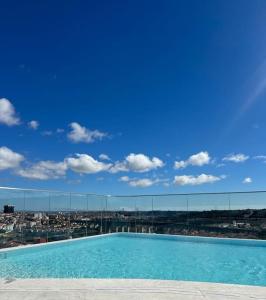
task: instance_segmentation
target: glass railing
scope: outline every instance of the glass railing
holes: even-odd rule
[[[240,238],[266,239],[266,191],[250,192],[216,193],[175,194],[163,195],[151,195],[115,196],[60,192],[53,191],[0,188],[0,248],[29,244],[39,243],[117,232],[153,233],[210,236]]]

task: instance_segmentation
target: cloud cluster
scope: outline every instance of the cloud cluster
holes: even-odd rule
[[[240,153],[236,154],[230,154],[223,158],[223,161],[227,161],[236,163],[240,163],[245,161],[249,159],[249,155],[248,157],[247,155]]]
[[[44,180],[53,179],[57,179],[62,177],[66,175],[67,165],[63,162],[45,161],[41,161],[37,163],[30,166],[26,168],[21,168],[17,170],[16,169],[16,174],[22,177],[30,179]]]
[[[203,151],[202,151],[198,153],[190,156],[187,160],[175,161],[174,165],[174,169],[181,169],[191,165],[192,166],[202,166],[210,163],[211,159],[211,158],[208,153],[209,152]]]
[[[20,165],[25,159],[23,155],[17,153],[6,147],[0,147],[0,170],[10,169],[14,169],[14,173],[22,177],[30,179],[44,180],[64,178],[68,169],[79,174],[94,174],[102,172],[116,173],[122,171],[140,173],[151,171],[164,166],[164,162],[156,157],[150,157],[141,153],[137,154],[132,153],[125,157],[124,161],[112,163],[108,155],[104,154],[99,155],[99,157],[102,161],[98,160],[87,154],[77,154],[67,157],[62,161],[57,162],[48,160],[30,164],[26,162],[24,167]],[[225,178],[225,176],[218,176],[207,174],[202,174],[197,176],[191,175],[185,175],[175,176],[173,182],[174,185],[182,186],[189,185],[198,185],[215,182]],[[152,186],[159,183],[169,186],[169,179],[155,178],[138,178],[126,176],[122,176],[118,181],[126,182],[129,186],[143,188]],[[196,154],[190,157],[187,161],[192,165],[201,165],[205,164],[210,160],[209,156]],[[243,182],[248,184],[252,181],[251,177],[246,177]]]
[[[68,169],[80,174],[93,174],[105,171],[112,172],[111,170],[117,165],[115,164],[102,162],[95,159],[91,156],[86,154],[76,154],[75,156],[66,158],[61,162],[49,161],[42,161],[23,167],[20,165],[25,159],[23,155],[17,153],[6,147],[0,147],[0,170],[11,169],[15,169],[15,173],[20,176],[28,179],[45,180],[61,178],[65,176]],[[150,158],[142,154],[131,154],[126,157],[124,162],[126,170],[138,172],[142,172],[151,170],[155,168],[163,166],[163,162],[156,158]],[[210,183],[221,180],[224,177],[211,175],[202,174],[198,176],[189,175],[175,176],[173,184],[178,185],[198,185],[206,183]],[[135,178],[131,178],[127,176],[123,176],[118,180],[125,182],[130,186],[143,188],[148,187],[160,182],[168,182],[168,179]],[[250,182],[251,178],[246,178],[245,183]]]
[[[18,153],[17,153],[6,147],[0,147],[0,170],[10,169],[15,168],[17,168],[24,159],[24,156]]]
[[[15,109],[13,105],[9,100],[5,98],[1,98],[0,101],[0,123],[10,126],[18,125],[20,124],[20,120],[18,116],[16,114]]]
[[[74,143],[78,143],[82,142],[87,143],[92,143],[97,140],[101,140],[103,138],[107,136],[107,134],[99,131],[100,130],[90,130],[76,122],[72,122],[69,126],[71,127],[71,131],[69,132],[67,136],[70,141]]]
[[[127,182],[129,186],[135,187],[146,188],[144,187],[149,187],[159,182],[161,180],[156,179],[144,178],[140,179],[134,178],[130,178],[127,176],[124,176],[120,177],[119,181],[126,182]]]
[[[32,163],[26,162],[24,156],[6,147],[0,147],[0,170],[13,169],[15,174],[25,178],[42,180],[55,179],[65,177],[68,170],[81,174],[93,174],[103,172],[115,173],[122,172],[127,172],[142,173],[160,169],[166,165],[159,157],[150,157],[142,153],[131,153],[122,160],[113,162],[108,155],[103,153],[99,155],[98,160],[87,154],[76,154],[63,158],[62,161],[57,162],[49,160]],[[91,130],[83,126],[76,122],[69,123],[70,130],[66,135],[67,139],[73,143],[92,143],[98,140],[102,140],[108,134],[97,130]],[[199,175],[185,175],[175,176],[172,183],[179,186],[190,185],[198,185],[220,181],[225,176],[218,176],[203,174]],[[19,125],[21,122],[12,103],[5,97],[0,100],[0,123],[9,126]],[[202,151],[192,155],[185,160],[174,161],[174,170],[183,169],[189,166],[203,166],[211,163],[211,157],[207,151]],[[121,176],[119,181],[126,182],[129,186],[136,187],[149,187],[160,182],[167,186],[171,185],[169,179],[141,178],[133,178],[126,176]],[[226,162],[242,163],[250,158],[241,152],[236,154],[229,154],[222,159],[223,162],[216,166],[222,166]],[[39,132],[43,135],[54,135],[64,133],[65,129],[57,128],[59,129]],[[25,124],[32,130],[37,130],[39,126],[39,122],[34,119]],[[266,163],[266,155],[253,156],[253,159],[259,159]],[[246,177],[242,183],[252,183],[251,177]]]
[[[65,159],[65,161],[68,167],[69,168],[73,171],[82,174],[80,173],[91,174],[106,171],[112,166],[112,164],[108,164],[98,161],[91,156],[86,154],[76,154],[76,156],[74,157],[70,157]]]
[[[73,157],[65,158],[63,162],[45,161],[41,161],[35,164],[33,164],[26,168],[20,168],[16,170],[16,174],[22,177],[33,179],[45,180],[52,179],[56,179],[64,177],[68,168],[74,172],[81,174],[93,174],[108,170],[111,166],[111,164],[108,164],[98,161],[91,156],[86,154],[77,154]]]
[[[68,167],[72,170],[79,173],[96,173],[104,171],[107,171],[111,173],[126,172],[130,171],[133,172],[147,172],[154,169],[161,167],[164,165],[160,159],[155,157],[151,158],[143,154],[137,154],[131,153],[126,157],[124,161],[120,162],[110,163],[106,163],[95,159],[91,156],[86,154],[78,154],[74,157],[70,157],[65,159]],[[105,154],[101,154],[99,158],[102,160],[110,160],[109,156]]]
[[[131,153],[121,162],[119,162],[119,161],[114,164],[110,170],[111,173],[115,173],[123,171],[123,172],[127,172],[129,171],[142,173],[143,172],[147,172],[164,166],[164,162],[158,158],[156,157],[150,158],[147,156],[143,154],[139,154]]]
[[[164,162],[156,157],[151,158],[143,154],[137,154],[131,153],[121,162],[115,162],[115,163],[100,161],[87,154],[75,154],[74,156],[66,157],[62,162],[57,162],[48,160],[26,165],[24,168],[21,164],[25,159],[23,155],[17,153],[6,147],[0,147],[0,170],[10,169],[14,169],[16,174],[24,178],[41,180],[56,179],[65,177],[67,170],[71,170],[74,172],[81,174],[93,174],[101,172],[105,172],[116,173],[122,171],[140,173],[147,172],[164,166]],[[218,176],[202,174],[198,176],[188,175],[175,176],[173,183],[176,185],[198,185],[218,181],[224,178],[223,176]],[[148,187],[160,182],[169,185],[169,179],[147,178],[131,178],[127,176],[123,176],[118,180],[125,182],[130,186],[135,187]],[[194,165],[202,165],[206,159],[200,159],[196,163],[197,154],[189,162]],[[101,154],[100,158],[106,161],[110,159],[107,154]]]
[[[176,185],[182,186],[187,185],[199,185],[207,183],[213,183],[220,180],[224,178],[223,176],[218,176],[203,174],[196,176],[191,175],[187,175],[175,176],[174,179],[173,183]]]
[[[17,153],[6,147],[0,147],[0,170],[11,169],[15,169],[15,174],[25,178],[42,180],[53,179],[57,179],[65,176],[67,170],[71,170],[74,172],[81,174],[93,174],[106,171],[104,172],[116,173],[120,171],[146,172],[163,166],[163,162],[159,159],[155,157],[151,158],[143,154],[129,154],[122,163],[123,168],[117,169],[118,163],[115,163],[100,161],[87,154],[75,154],[74,156],[66,157],[62,162],[49,161],[51,160],[44,161],[40,161],[36,163],[29,163],[24,167],[19,164],[25,160],[24,156],[18,153]],[[132,186],[144,185],[148,186],[156,182],[154,181],[137,181],[132,180],[130,184]],[[105,154],[101,154],[100,159],[107,161],[111,159]]]
[[[145,178],[141,179],[138,179],[129,181],[129,185],[133,187],[142,187],[140,188],[148,187],[154,185],[157,181],[149,179],[150,178]]]
[[[208,174],[202,174],[197,176],[191,175],[185,175],[175,176],[173,182],[173,184],[179,186],[192,185],[192,186],[196,185],[200,185],[209,183],[213,183],[221,180],[225,178],[225,176],[216,176]],[[142,188],[149,187],[157,183],[163,183],[164,186],[169,186],[170,184],[168,179],[164,179],[140,178],[142,179],[135,178],[131,178],[127,176],[123,176],[119,178],[119,181],[124,182],[126,182],[129,186],[136,187],[140,187]]]
[[[19,125],[22,123],[16,112],[14,105],[11,102],[11,101],[5,98],[1,98],[0,101],[0,123],[11,127],[12,126]],[[29,128],[34,130],[38,129],[39,125],[39,122],[35,120],[32,120],[28,122],[27,125]]]
[[[97,140],[101,140],[108,135],[107,134],[98,130],[91,130],[83,126],[76,122],[69,123],[71,129],[67,135],[68,140],[74,143],[82,143],[80,142],[88,143],[92,143]],[[20,119],[17,115],[15,108],[11,101],[5,98],[0,98],[0,123],[9,126],[20,125],[21,123]],[[59,134],[63,133],[66,129],[58,128],[55,130],[45,130],[41,132],[41,135],[46,136],[50,136],[54,134],[54,133]],[[39,122],[36,120],[32,120],[27,123],[27,127],[33,130],[37,130],[39,126]]]

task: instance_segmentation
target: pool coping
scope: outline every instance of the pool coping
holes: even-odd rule
[[[252,239],[246,239],[228,238],[210,237],[200,236],[178,235],[165,234],[149,233],[145,233],[123,232],[117,232],[113,233],[109,233],[97,235],[83,237],[71,239],[67,239],[63,240],[44,243],[24,245],[13,247],[4,248],[0,249],[0,253],[2,252],[6,252],[25,249],[37,247],[43,247],[51,245],[79,241],[79,240],[94,239],[104,238],[110,236],[131,236],[153,238],[159,237],[165,239],[170,239],[174,240],[174,239],[182,241],[187,241],[210,242],[215,243],[215,242],[227,244],[229,241],[231,245],[232,244],[241,245],[241,244],[249,246],[266,246],[266,240]]]
[[[33,300],[42,299],[72,299],[123,300],[135,299],[156,300],[171,300],[175,299],[182,300],[214,300],[229,299],[234,300],[238,299],[245,300],[266,300],[266,287],[213,283],[166,280],[118,279],[24,279],[6,280],[2,279],[0,282],[0,295],[2,300],[29,299]]]

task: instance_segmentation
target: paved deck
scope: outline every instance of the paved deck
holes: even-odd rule
[[[223,300],[227,299],[250,300],[266,299],[266,287],[247,286],[193,282],[175,281],[144,280],[102,279],[21,279],[15,280],[12,279],[8,280],[0,280],[0,300],[41,300],[39,299],[59,300],[81,299],[100,300],[106,299],[111,300],[139,300],[143,299],[148,300],[168,300],[172,299],[183,300],[198,300],[202,299],[213,300]]]

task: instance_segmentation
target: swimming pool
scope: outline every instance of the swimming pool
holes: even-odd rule
[[[94,237],[22,248],[0,251],[0,278],[10,277],[19,278],[121,278],[175,280],[182,280],[208,282],[227,283],[266,286],[266,241],[261,241],[192,237],[146,234],[132,234],[123,233],[104,235]]]

